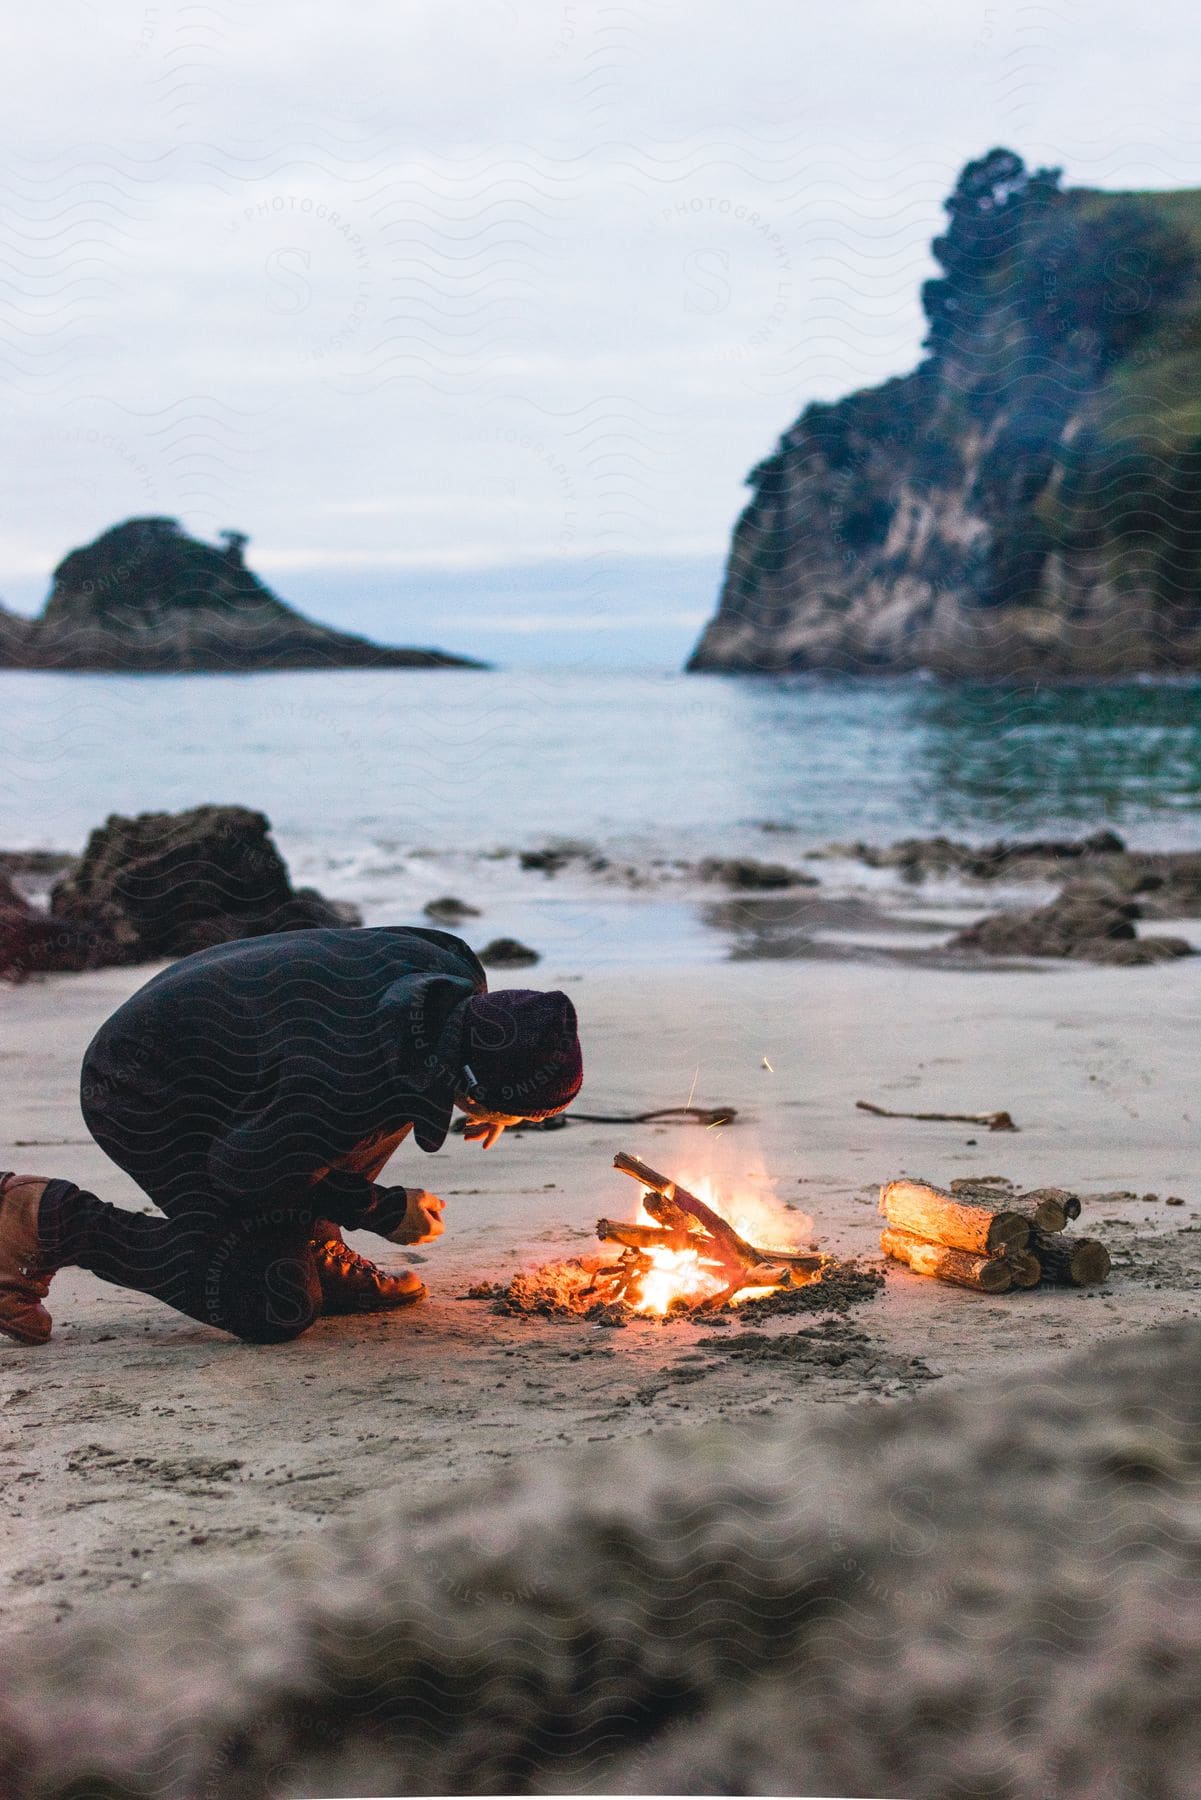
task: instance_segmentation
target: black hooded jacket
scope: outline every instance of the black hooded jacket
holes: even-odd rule
[[[217,1198],[267,1205],[294,1197],[319,1174],[322,1212],[353,1225],[381,1191],[362,1175],[335,1167],[411,1124],[421,1149],[437,1151],[447,1133],[462,1069],[463,1006],[473,995],[487,991],[484,969],[468,946],[450,933],[425,928],[304,929],[226,944],[186,957],[151,979],[105,1023],[85,1053],[81,1085],[84,1117],[102,1143],[117,1120],[138,1155],[170,1154],[185,1145]]]

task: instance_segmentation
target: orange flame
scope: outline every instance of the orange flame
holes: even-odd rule
[[[694,1307],[723,1293],[728,1286],[724,1271],[697,1251],[653,1247],[648,1251],[653,1267],[642,1277],[634,1310],[645,1315],[663,1317],[675,1307]],[[799,1248],[797,1234],[812,1228],[804,1216],[788,1214],[765,1195],[741,1194],[736,1201],[726,1202],[718,1192],[712,1177],[682,1178],[680,1183],[728,1221],[739,1235],[765,1249]],[[729,1302],[735,1305],[773,1293],[775,1288],[749,1286],[738,1290]],[[635,1218],[639,1224],[656,1224],[640,1202]]]

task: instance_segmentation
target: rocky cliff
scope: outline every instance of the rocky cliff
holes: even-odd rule
[[[51,591],[40,616],[29,621],[0,608],[0,668],[149,672],[237,672],[273,669],[481,666],[436,650],[387,647],[313,622],[277,598],[244,564],[245,535],[227,531],[219,548],[186,536],[175,519],[151,517],[128,520],[68,555],[54,571]]]
[[[1062,187],[1058,170],[1029,171],[1013,152],[996,150],[965,168],[947,204],[948,228],[932,248],[943,273],[924,287],[928,355],[914,372],[835,403],[810,405],[748,480],[754,493],[736,528],[720,604],[688,663],[695,670],[892,672],[925,668],[950,677],[1088,678],[1201,669],[1201,192],[1118,194]]]

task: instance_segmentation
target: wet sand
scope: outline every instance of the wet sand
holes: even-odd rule
[[[435,1160],[404,1146],[389,1175],[436,1189],[447,1199],[447,1236],[420,1255],[431,1298],[413,1313],[325,1321],[287,1347],[246,1347],[77,1270],[62,1273],[51,1291],[56,1334],[42,1350],[0,1343],[0,1466],[6,1499],[1,1628],[10,1635],[82,1612],[100,1595],[203,1572],[307,1531],[394,1483],[419,1497],[503,1462],[727,1415],[888,1400],[916,1389],[1201,1311],[1196,1249],[1201,1237],[1194,1024],[1201,1001],[1201,960],[1144,969],[951,970],[824,961],[719,964],[700,970],[591,972],[544,962],[534,979],[571,989],[580,1009],[589,1076],[581,1106],[609,1112],[695,1100],[736,1105],[741,1118],[729,1128],[587,1126],[509,1137],[488,1154],[453,1138]],[[987,1300],[892,1269],[883,1296],[825,1324],[819,1314],[758,1327],[635,1323],[624,1329],[503,1317],[463,1295],[470,1282],[595,1247],[594,1218],[632,1208],[635,1189],[609,1165],[620,1147],[685,1178],[711,1172],[729,1183],[769,1173],[780,1200],[808,1215],[821,1246],[843,1256],[877,1253],[877,1184],[904,1171],[940,1179],[989,1172],[1096,1193],[1128,1189],[1160,1198],[1088,1206],[1081,1224],[1109,1242],[1115,1272],[1101,1291],[1044,1289]],[[3,1165],[71,1177],[123,1205],[145,1202],[86,1137],[75,1098],[79,1056],[96,1026],[150,971],[115,970],[49,980],[0,994]],[[894,1108],[1010,1111],[1022,1128],[1016,1135],[869,1117],[853,1108],[861,1097]]]

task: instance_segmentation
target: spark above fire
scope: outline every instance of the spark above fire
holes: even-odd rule
[[[786,1248],[761,1248],[749,1240],[750,1231],[781,1230],[784,1223],[760,1203],[751,1201],[723,1204],[709,1181],[704,1196],[655,1171],[636,1157],[619,1152],[613,1166],[639,1181],[644,1190],[638,1214],[633,1221],[598,1220],[597,1236],[623,1247],[620,1258],[596,1270],[591,1291],[597,1298],[627,1306],[633,1312],[660,1317],[683,1311],[712,1310],[819,1280],[830,1259],[822,1254]]]

